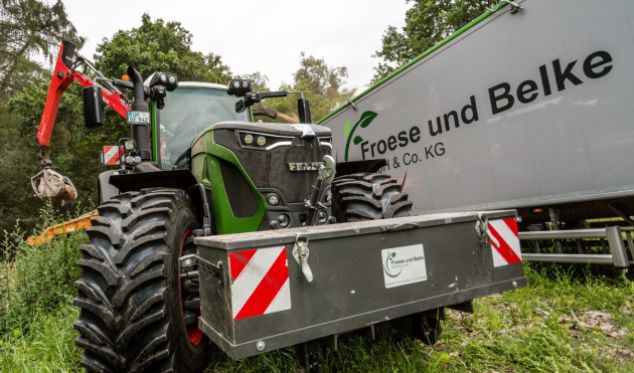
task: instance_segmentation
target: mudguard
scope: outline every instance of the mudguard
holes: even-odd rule
[[[371,159],[369,160],[350,161],[344,162],[338,162],[336,165],[336,176],[341,176],[361,172],[368,172],[370,173],[379,171],[383,167],[387,165],[386,159]]]

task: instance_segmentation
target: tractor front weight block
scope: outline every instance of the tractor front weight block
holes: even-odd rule
[[[514,210],[489,212],[435,214],[299,228],[203,237],[196,238],[197,254],[193,256],[199,263],[201,304],[200,329],[231,358],[238,359],[281,348],[361,329],[380,330],[379,325],[419,315],[419,320],[439,324],[441,318],[429,319],[430,311],[454,306],[460,307],[475,298],[525,286]]]

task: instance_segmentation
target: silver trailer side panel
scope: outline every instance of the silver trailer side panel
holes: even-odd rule
[[[335,152],[339,161],[384,158],[389,161],[388,172],[397,177],[407,176],[406,187],[418,211],[427,212],[520,207],[591,200],[634,195],[634,163],[631,156],[634,146],[634,3],[630,0],[599,1],[595,0],[528,0],[520,2],[523,9],[512,15],[509,6],[483,16],[445,44],[417,60],[377,86],[361,94],[355,101],[321,121],[333,130]]]

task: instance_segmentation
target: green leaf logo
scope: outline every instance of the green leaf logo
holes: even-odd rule
[[[350,123],[350,119],[346,120],[344,127],[344,131],[346,138],[346,143],[344,155],[344,160],[348,162],[349,155],[349,151],[350,143],[352,142],[356,145],[358,145],[365,140],[360,135],[353,136],[355,131],[359,127],[363,128],[367,128],[370,124],[378,115],[377,113],[370,111],[364,111],[361,115],[358,121],[351,128]]]
[[[361,128],[365,128],[369,126],[369,125],[374,119],[378,114],[370,111],[367,111],[362,114],[360,119],[358,123],[359,124]]]
[[[345,123],[344,130],[345,137],[348,138],[350,134],[351,130],[351,124],[349,119],[347,119]]]

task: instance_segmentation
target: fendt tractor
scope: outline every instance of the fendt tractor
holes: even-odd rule
[[[383,334],[416,337],[433,344],[439,336],[445,306],[471,313],[473,298],[525,286],[514,210],[411,216],[412,204],[403,189],[403,182],[376,171],[387,163],[381,159],[336,163],[332,153],[332,133],[327,127],[311,124],[310,105],[300,92],[254,92],[249,80],[233,79],[228,86],[206,83],[178,82],[175,74],[158,71],[144,80],[136,69],[128,67],[129,80],[105,78],[66,41],[60,50],[38,136],[43,170],[31,180],[37,196],[72,199],[77,194],[69,180],[53,170],[47,151],[61,94],[73,80],[84,86],[84,110],[86,127],[102,125],[106,104],[126,117],[132,136],[119,140],[115,149],[116,169],[99,174],[99,206],[87,232],[89,242],[81,246],[81,278],[75,283],[78,293],[75,303],[81,311],[74,327],[80,332],[76,342],[83,350],[80,364],[90,371],[161,371],[202,372],[216,347],[236,359],[295,345],[300,364],[309,370],[316,367],[315,351],[325,347],[337,349],[339,335],[353,331],[372,337]],[[253,104],[291,94],[298,94],[298,123],[271,123],[253,122]]]

